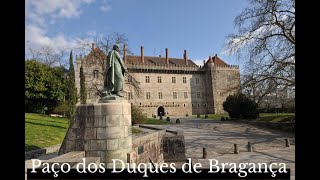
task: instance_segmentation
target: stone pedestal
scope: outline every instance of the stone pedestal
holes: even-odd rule
[[[100,162],[105,163],[107,168],[112,168],[112,159],[119,159],[126,163],[127,161],[127,154],[131,152],[132,148],[131,123],[131,105],[128,101],[124,100],[106,100],[102,103],[99,103],[91,105],[81,105],[77,108],[80,108],[80,112],[85,112],[85,124],[84,143],[85,157],[100,157]]]
[[[78,105],[76,112],[75,117],[71,123],[64,140],[59,152],[59,154],[64,154],[73,151],[85,151],[85,157],[100,157],[100,162],[105,164],[107,168],[112,168],[112,159],[119,159],[126,163],[127,163],[127,154],[132,151],[131,121],[131,104],[126,100],[104,100],[100,102],[93,104]]]

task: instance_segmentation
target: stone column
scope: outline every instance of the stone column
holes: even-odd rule
[[[112,159],[119,159],[126,163],[127,163],[127,154],[131,152],[132,148],[131,123],[131,104],[126,100],[106,100],[102,103],[98,103],[90,105],[79,105],[79,108],[81,108],[81,112],[85,112],[85,126],[84,143],[85,157],[100,157],[100,162],[105,163],[105,168],[112,168]],[[120,166],[116,164],[116,167],[122,167]]]

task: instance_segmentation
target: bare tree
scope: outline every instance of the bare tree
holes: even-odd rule
[[[108,34],[101,36],[97,36],[93,39],[95,40],[82,39],[78,42],[79,46],[77,49],[81,54],[87,54],[90,52],[93,57],[97,63],[99,67],[99,74],[102,75],[103,79],[103,84],[101,84],[101,81],[92,82],[90,86],[88,88],[88,92],[89,90],[91,94],[96,94],[101,97],[102,96],[101,87],[102,87],[106,86],[107,82],[105,81],[107,80],[106,76],[107,70],[106,71],[107,56],[108,52],[112,50],[112,49],[115,44],[119,44],[121,49],[120,53],[123,57],[124,51],[122,48],[125,43],[126,47],[126,53],[127,55],[131,55],[133,54],[128,46],[128,40],[125,34],[114,32],[115,33]],[[131,80],[133,78],[133,80],[129,83],[135,88],[133,89],[139,90],[138,83],[132,76],[128,74],[127,76],[130,76]],[[93,43],[95,47],[96,47],[94,51],[92,51],[92,43]],[[85,66],[90,66],[90,64],[86,64]],[[88,60],[86,63],[90,63]]]
[[[228,42],[226,46],[229,53],[233,54],[237,54],[239,59],[245,59],[245,68],[243,72],[242,83],[242,89],[260,90],[260,94],[256,94],[256,101],[261,101],[263,97],[275,90],[282,87],[295,87],[295,0],[248,0],[249,7],[246,8],[240,15],[235,18],[235,24],[238,28],[238,33],[228,35]]]
[[[68,65],[67,56],[68,53],[67,48],[62,48],[54,49],[53,47],[49,46],[43,46],[39,49],[29,47],[28,49],[31,57],[31,58],[39,61],[51,67],[54,66],[62,66],[66,67]]]

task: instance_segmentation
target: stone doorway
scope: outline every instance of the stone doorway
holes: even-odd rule
[[[160,112],[162,116],[165,116],[165,112],[163,107],[161,106],[159,107],[157,113],[158,111],[158,116],[160,116]]]

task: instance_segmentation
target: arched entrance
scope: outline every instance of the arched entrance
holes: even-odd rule
[[[160,116],[160,112],[162,116],[165,116],[165,112],[163,107],[161,106],[159,107],[157,113],[158,111],[158,116]]]

